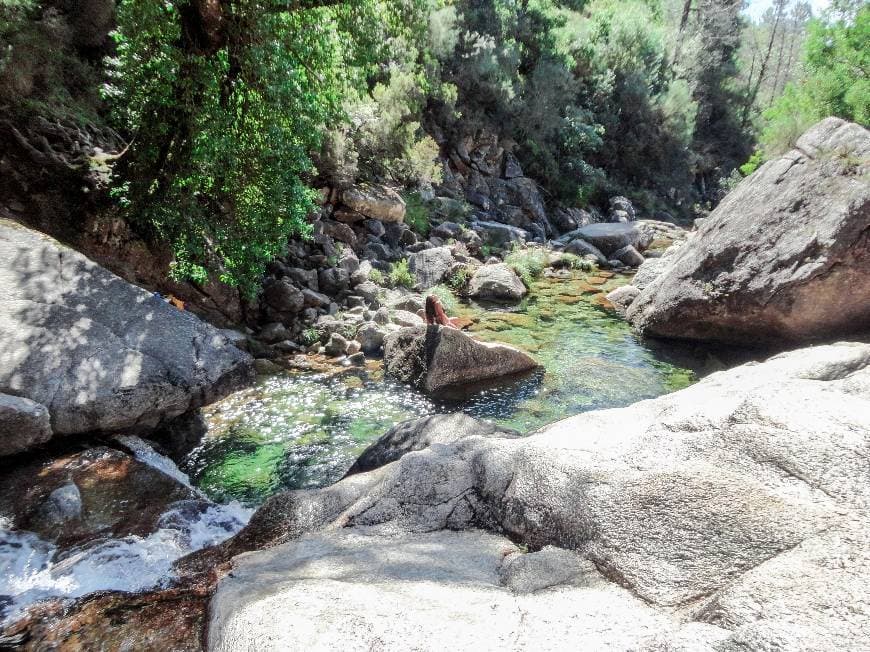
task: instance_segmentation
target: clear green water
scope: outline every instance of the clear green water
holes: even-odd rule
[[[280,489],[324,486],[337,481],[365,447],[393,425],[407,418],[458,410],[525,432],[587,410],[624,406],[641,399],[655,397],[690,385],[706,361],[683,351],[651,348],[633,334],[627,324],[603,306],[603,294],[628,279],[616,277],[607,280],[578,273],[570,280],[541,280],[518,306],[507,307],[466,305],[459,308],[459,314],[476,320],[469,330],[482,340],[506,342],[530,352],[543,366],[543,370],[508,384],[486,389],[456,401],[435,401],[366,369],[349,369],[338,374],[288,373],[261,379],[255,387],[236,394],[211,407],[206,415],[210,433],[184,462],[183,468],[197,485],[217,500],[237,499],[255,505]]]

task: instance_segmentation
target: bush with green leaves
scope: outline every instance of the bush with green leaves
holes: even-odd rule
[[[415,233],[423,237],[428,237],[431,227],[430,220],[431,218],[430,209],[426,202],[423,200],[418,192],[411,192],[404,195],[406,210],[404,221]]]
[[[326,125],[342,120],[342,101],[350,89],[364,87],[366,73],[382,56],[382,47],[404,18],[385,0],[338,3],[302,0],[264,10],[262,3],[246,0],[230,3],[189,3],[178,0],[156,3],[123,0],[118,4],[117,55],[108,96],[113,100],[115,123],[129,134],[133,143],[119,166],[115,194],[134,223],[155,238],[170,242],[175,254],[173,276],[203,281],[210,273],[253,294],[267,262],[283,252],[288,236],[309,233],[308,216],[315,208],[315,195],[306,182],[314,172],[310,155],[319,148]]]
[[[369,280],[380,286],[383,286],[387,280],[385,276],[382,271],[376,268],[372,268],[368,275],[368,280]]]
[[[526,285],[530,285],[536,278],[540,277],[546,267],[549,266],[549,255],[547,251],[541,248],[517,248],[505,257],[505,263],[510,266]]]
[[[403,259],[399,261],[391,264],[388,276],[390,284],[394,287],[404,287],[409,289],[414,287],[416,280],[414,276],[410,271],[407,259]]]
[[[788,85],[783,94],[764,115],[765,125],[761,138],[764,157],[770,159],[790,149],[803,132],[814,123],[828,116],[834,116],[866,125],[870,124],[870,11],[870,5],[859,0],[836,0],[827,19],[814,20],[810,23],[804,49],[804,74],[799,80]]]
[[[459,303],[454,293],[447,285],[440,284],[430,288],[427,292],[428,294],[436,297],[440,302],[446,313],[455,313],[459,306]]]

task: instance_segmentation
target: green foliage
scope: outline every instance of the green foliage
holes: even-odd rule
[[[386,279],[383,273],[379,269],[373,268],[369,271],[368,279],[371,281],[380,286],[382,286],[386,283]]]
[[[447,284],[452,290],[459,292],[466,288],[471,278],[471,274],[468,267],[460,267],[448,277]]]
[[[544,269],[549,265],[549,255],[546,250],[538,248],[517,248],[506,256],[505,261],[517,274],[527,286],[542,274]]]
[[[119,172],[130,217],[157,238],[171,242],[176,256],[173,273],[176,277],[202,280],[211,272],[253,294],[266,263],[282,252],[288,236],[308,234],[307,216],[314,208],[314,194],[305,183],[313,170],[309,154],[320,146],[324,125],[341,119],[341,101],[348,88],[360,83],[368,61],[376,60],[376,42],[384,37],[393,13],[387,3],[374,0],[308,9],[264,11],[260,3],[249,0],[219,4],[222,21],[219,33],[198,33],[206,20],[180,0],[158,3],[123,0],[118,6],[117,55],[109,97],[113,99],[117,126],[137,135]]]
[[[748,161],[739,168],[740,174],[745,177],[753,173],[764,161],[762,150],[756,150],[752,155]]]
[[[55,10],[43,8],[34,0],[1,0],[0,5],[0,95],[4,99],[0,105],[0,113],[20,123],[25,123],[31,117],[37,116],[54,121],[69,122],[82,126],[103,124],[97,112],[99,79],[97,66],[78,56],[73,33],[64,16]]]
[[[870,123],[870,51],[867,45],[870,40],[870,5],[847,0],[836,3],[830,21],[817,20],[810,23],[804,53],[804,76],[786,87],[784,94],[764,115],[766,123],[761,138],[765,157],[771,158],[788,150],[808,127],[824,117],[835,116],[866,125]]]
[[[409,289],[414,287],[416,280],[413,274],[410,272],[407,259],[402,260],[392,264],[388,276],[389,282],[394,287],[404,287]]]
[[[302,335],[302,341],[307,345],[311,345],[320,340],[320,336],[316,328],[312,326],[307,328],[303,330]]]
[[[430,220],[430,209],[426,203],[417,192],[408,193],[403,196],[406,204],[405,223],[416,233],[424,238],[428,236],[431,229]]]
[[[594,272],[597,268],[596,263],[585,259],[575,254],[567,253],[561,253],[561,261],[569,268],[575,270],[586,272]]]
[[[453,292],[447,285],[439,284],[429,289],[428,294],[435,296],[439,300],[447,314],[455,313],[459,306],[459,302]]]

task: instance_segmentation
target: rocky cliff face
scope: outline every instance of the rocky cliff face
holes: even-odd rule
[[[290,492],[272,498],[239,536],[205,556],[209,566],[223,555],[278,542],[280,546],[235,559],[233,571],[221,580],[211,606],[210,647],[217,650],[352,646],[433,649],[685,649],[690,646],[716,650],[862,648],[870,642],[870,544],[867,527],[870,424],[870,345],[844,343],[796,351],[712,375],[691,388],[626,408],[588,413],[556,423],[523,440],[473,437],[408,453],[395,462],[315,492]]]
[[[3,297],[3,309],[0,313],[0,393],[29,400],[44,407],[50,421],[50,433],[23,437],[18,429],[1,425],[3,452],[10,453],[44,441],[50,435],[147,430],[240,388],[253,377],[251,359],[222,334],[190,313],[179,310],[146,291],[129,284],[78,253],[41,234],[5,220],[0,220],[0,293]]]
[[[764,165],[729,194],[686,245],[678,250],[653,282],[649,282],[628,309],[627,316],[642,334],[696,340],[711,340],[744,345],[789,343],[870,330],[870,133],[861,126],[830,117],[813,127],[799,139],[795,150]]]

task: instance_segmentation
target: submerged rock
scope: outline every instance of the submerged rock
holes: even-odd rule
[[[870,133],[865,128],[830,117],[812,128],[798,140],[796,149],[775,160],[769,161],[737,186],[709,216],[690,240],[676,251],[662,274],[649,283],[628,311],[628,317],[643,334],[695,340],[709,340],[740,344],[777,344],[870,331],[870,185],[866,180],[870,164]]]
[[[82,452],[65,455],[45,461],[4,463],[0,475],[0,515],[11,528],[33,532],[63,548],[84,543],[105,536],[122,537],[133,535],[144,536],[154,531],[169,505],[178,501],[199,501],[202,497],[190,487],[125,453],[115,449],[99,446]]]
[[[535,369],[539,366],[531,357],[519,350],[506,345],[480,342],[457,329],[437,326],[420,326],[412,328],[405,328],[387,336],[384,345],[384,358],[385,372],[401,382],[406,382],[423,391],[435,394],[482,381],[514,375]]]
[[[845,343],[797,351],[711,375],[688,389],[624,408],[587,413],[558,422],[525,439],[466,438],[406,454],[394,463],[346,479],[324,490],[275,495],[224,552],[272,543],[280,546],[234,559],[232,572],[221,580],[212,603],[208,642],[214,650],[337,647],[351,640],[365,648],[579,649],[756,649],[773,640],[780,649],[863,649],[870,629],[870,538],[865,520],[870,501],[865,452],[870,439],[870,345]],[[517,543],[539,552],[520,556]]]
[[[5,306],[0,313],[0,392],[21,396],[46,406],[50,415],[53,435],[100,431],[105,432],[148,430],[187,411],[218,399],[248,383],[253,378],[252,359],[218,331],[188,312],[181,311],[150,293],[128,283],[78,253],[45,236],[7,220],[0,220],[0,288]]]

